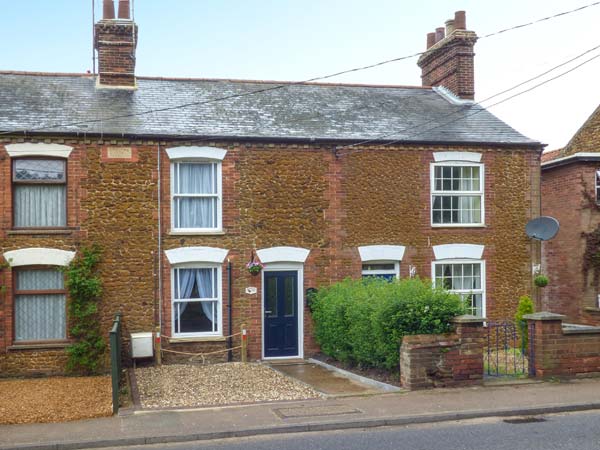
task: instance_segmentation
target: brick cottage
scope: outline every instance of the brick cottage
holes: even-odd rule
[[[564,148],[545,153],[542,162],[542,209],[544,214],[557,218],[561,224],[558,237],[543,244],[542,270],[546,272],[550,281],[549,285],[543,289],[542,298],[543,310],[565,315],[567,321],[592,325],[600,325],[600,261],[598,257],[600,249],[600,108],[597,108]]]
[[[474,103],[473,52],[476,34],[466,29],[464,12],[458,12],[446,27],[428,35],[428,49],[419,60],[424,86],[418,87],[135,77],[134,68],[137,28],[124,7],[115,19],[112,0],[104,1],[104,17],[95,25],[99,75],[0,72],[0,252],[10,266],[0,274],[7,289],[0,297],[0,373],[62,372],[69,338],[64,282],[56,267],[67,265],[81,247],[97,243],[104,249],[100,269],[105,289],[100,306],[102,329],[107,333],[114,313],[122,311],[125,334],[160,329],[166,350],[204,352],[225,349],[230,327],[235,333],[244,322],[249,332],[250,359],[304,357],[317,352],[305,292],[351,276],[426,277],[470,299],[472,313],[498,319],[513,316],[519,296],[531,293],[533,247],[523,231],[528,220],[539,215],[540,157],[542,145],[523,136]],[[244,266],[253,259],[266,265],[260,275],[252,276]]]

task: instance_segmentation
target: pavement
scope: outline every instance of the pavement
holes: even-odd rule
[[[375,427],[451,421],[465,419],[549,414],[561,412],[600,409],[600,378],[555,382],[528,382],[510,385],[490,385],[478,387],[354,395],[332,396],[315,400],[263,403],[180,410],[122,410],[118,416],[66,423],[11,425],[0,426],[0,450],[14,449],[41,450],[63,450],[206,440],[257,435]]]

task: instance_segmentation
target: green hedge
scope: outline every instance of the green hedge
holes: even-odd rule
[[[374,278],[356,280],[348,279],[319,290],[314,297],[311,304],[316,339],[324,353],[341,361],[366,367],[376,367],[390,370],[399,368],[399,346],[404,335],[419,334],[436,334],[449,332],[452,328],[450,320],[454,317],[465,313],[465,308],[459,296],[440,289],[434,289],[429,281],[417,279],[408,279],[389,282]]]

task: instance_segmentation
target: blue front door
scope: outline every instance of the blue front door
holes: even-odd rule
[[[298,275],[297,271],[264,271],[264,357],[273,357],[299,356],[298,347]]]

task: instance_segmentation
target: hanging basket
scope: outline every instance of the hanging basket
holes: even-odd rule
[[[251,276],[256,276],[260,274],[264,267],[265,266],[261,263],[257,261],[252,261],[248,263],[247,262],[246,267]]]

